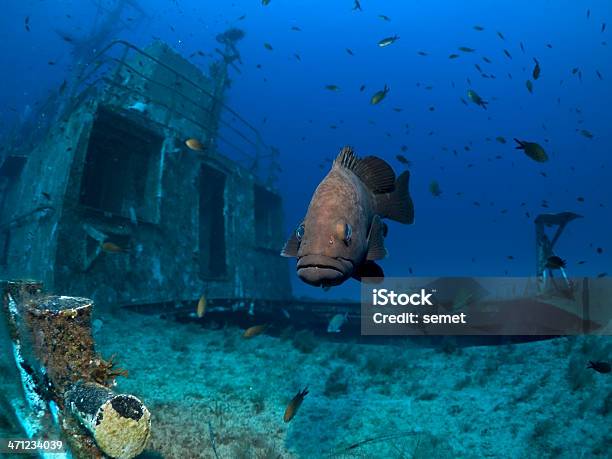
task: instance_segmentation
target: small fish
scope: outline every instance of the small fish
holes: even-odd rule
[[[264,325],[260,325],[252,326],[246,329],[242,336],[245,339],[249,339],[261,334],[268,328],[268,324],[262,324]]]
[[[482,107],[482,108],[486,110],[488,102],[482,99],[475,91],[470,89],[467,92],[468,99],[474,103],[475,104]]]
[[[430,182],[429,186],[429,190],[433,197],[439,197],[442,193],[441,189],[438,182],[434,180]]]
[[[332,84],[328,85],[326,85],[325,88],[326,89],[330,91],[335,91],[335,92],[339,91],[340,88],[336,85]]]
[[[450,59],[455,59],[459,57],[459,55],[454,53],[452,54],[451,54],[447,57]]]
[[[66,89],[67,85],[67,80],[64,80],[62,84],[60,86],[58,90],[58,91],[60,95],[63,94]]]
[[[531,80],[526,80],[526,87],[530,93],[533,93],[533,84]]]
[[[202,151],[205,149],[201,142],[198,140],[194,138],[190,138],[185,141],[185,145],[190,149],[194,151]]]
[[[492,61],[488,58],[485,56],[484,57],[483,55],[482,60],[487,63],[492,63]]]
[[[410,161],[403,155],[400,154],[396,155],[396,159],[401,163],[406,165],[410,165]]]
[[[512,57],[508,50],[507,49],[503,49],[504,54],[510,59],[512,59]]]
[[[300,391],[295,395],[286,408],[283,419],[286,424],[291,421],[297,413],[299,408],[301,405],[305,397],[309,392],[306,386],[302,391]]]
[[[595,70],[597,77],[601,80],[603,80],[603,77],[599,70]]]
[[[106,241],[101,244],[102,251],[103,250],[109,253],[120,253],[125,251],[123,248],[116,244],[110,241]]]
[[[400,37],[396,35],[393,36],[384,38],[378,42],[378,46],[382,48],[390,45],[397,41]]]
[[[601,25],[601,32],[603,33],[606,29],[606,24],[604,21]]]
[[[503,40],[505,40],[505,39],[504,35],[500,32],[498,32],[500,31],[496,32],[499,38]]]
[[[271,0],[262,0],[261,3],[264,6],[270,5],[269,4]]]
[[[417,54],[421,56],[427,56],[428,54],[427,52],[423,51],[418,51]]]
[[[532,73],[533,79],[536,80],[539,78],[541,71],[540,64],[539,66],[539,62],[535,57],[534,59],[535,65],[533,70]]]
[[[390,88],[385,84],[384,88],[383,89],[378,91],[371,97],[370,101],[371,105],[376,105],[380,103],[386,96],[390,90]]]
[[[350,48],[346,48],[346,51],[349,55],[354,56],[354,53]]]
[[[27,32],[30,32],[30,17],[28,16],[26,16],[24,21],[24,25]]]
[[[609,373],[612,371],[612,367],[610,363],[603,361],[589,361],[587,365],[587,369],[592,369],[600,373]]]
[[[558,269],[565,268],[566,266],[566,261],[557,256],[553,255],[553,256],[548,257],[546,262],[545,267],[549,269]]]
[[[294,54],[294,58],[295,56],[296,60],[301,61],[301,58],[299,54],[295,53]]]
[[[272,45],[269,43],[265,42],[264,45],[264,47],[268,50],[272,51],[273,49]]]
[[[521,42],[520,43],[519,42],[520,48],[524,55],[525,52],[525,49],[523,43]]]
[[[538,143],[532,142],[522,141],[514,138],[515,142],[519,145],[515,149],[520,149],[524,151],[526,155],[532,159],[537,162],[545,162],[549,159],[545,151]]]
[[[473,29],[477,31],[483,31],[484,29],[485,28],[479,25],[475,25],[474,27],[473,25]]]
[[[292,26],[291,29],[293,31],[301,31],[302,29],[300,27],[296,26]]]
[[[496,141],[502,144],[505,144],[506,143],[506,139],[502,136],[497,136],[496,139]]]
[[[207,302],[205,295],[202,295],[199,300],[197,306],[196,310],[196,314],[198,318],[202,318],[205,314],[206,310]]]
[[[365,85],[361,85],[359,91],[362,92],[364,91],[366,87]]]
[[[354,0],[354,5],[352,9],[352,10],[357,11],[362,11],[362,8],[359,0]]]
[[[581,129],[583,130],[580,130],[580,134],[586,138],[591,139],[594,137],[592,133],[589,131],[585,129]]]
[[[379,14],[378,17],[383,20],[388,22],[391,21],[390,17],[387,16],[382,14]]]
[[[336,314],[331,318],[327,328],[327,333],[338,333],[341,331],[341,327],[348,321],[348,311],[344,314]]]
[[[475,49],[468,47],[462,46],[458,48],[460,51],[468,53],[471,53],[476,51]]]

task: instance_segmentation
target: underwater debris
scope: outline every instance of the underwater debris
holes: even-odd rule
[[[284,422],[287,423],[293,419],[297,413],[305,397],[308,393],[308,387],[306,387],[301,391],[300,391],[295,395],[286,408],[283,418]]]

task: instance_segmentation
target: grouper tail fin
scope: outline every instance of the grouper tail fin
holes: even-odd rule
[[[414,222],[414,209],[413,202],[409,193],[409,171],[405,171],[396,179],[393,191],[375,195],[375,212],[382,217],[391,219],[401,223],[410,224]]]

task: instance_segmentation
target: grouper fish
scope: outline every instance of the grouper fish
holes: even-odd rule
[[[297,257],[297,276],[307,284],[326,288],[340,284],[351,277],[356,279],[384,277],[383,270],[375,261],[388,255],[383,243],[388,229],[381,219],[386,218],[407,224],[414,223],[413,203],[408,190],[410,172],[406,171],[396,178],[394,171],[384,160],[374,156],[358,158],[351,147],[343,147],[335,160],[330,171],[316,188],[303,221],[289,238],[281,252],[283,257]]]

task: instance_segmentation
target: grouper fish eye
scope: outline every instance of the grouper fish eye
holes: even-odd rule
[[[299,240],[297,241],[301,241],[304,235],[305,228],[303,223],[296,228],[295,232],[296,238]]]

